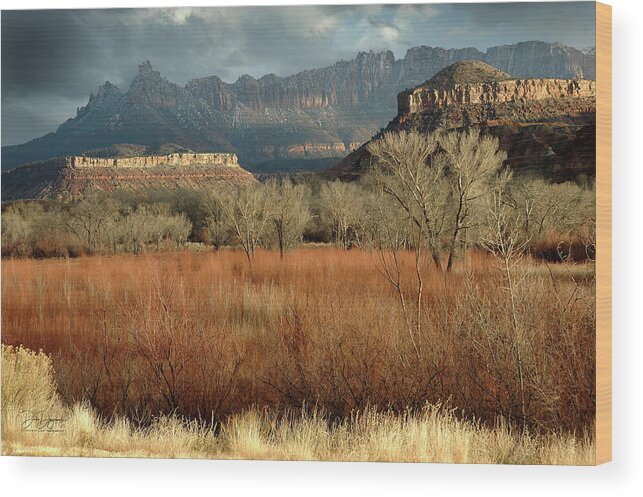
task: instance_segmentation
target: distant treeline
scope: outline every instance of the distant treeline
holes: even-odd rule
[[[190,242],[208,245],[215,248],[234,247],[243,249],[251,262],[257,248],[278,249],[282,255],[289,249],[303,243],[334,243],[346,249],[353,247],[388,248],[415,248],[420,244],[438,260],[447,253],[450,261],[467,248],[489,245],[489,231],[511,231],[513,241],[533,255],[553,260],[570,255],[577,260],[592,258],[594,253],[595,193],[593,185],[553,184],[541,179],[511,177],[502,167],[502,155],[495,140],[481,137],[475,133],[453,133],[434,137],[410,133],[385,136],[369,148],[376,164],[359,182],[332,182],[315,175],[295,175],[244,186],[223,183],[211,191],[173,190],[95,192],[82,198],[52,201],[22,201],[2,204],[2,255],[21,257],[74,257],[85,254],[139,253],[145,251],[176,250]]]

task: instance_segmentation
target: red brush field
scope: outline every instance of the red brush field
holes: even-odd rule
[[[594,418],[594,282],[592,265],[546,265],[525,260],[515,270],[514,313],[509,304],[510,295],[492,256],[471,253],[447,275],[429,267],[420,270],[424,289],[419,296],[414,253],[400,252],[401,293],[382,274],[391,263],[381,253],[327,248],[308,248],[292,251],[281,261],[278,252],[259,252],[251,266],[241,251],[80,258],[75,260],[4,260],[2,264],[2,342],[52,354],[59,393],[67,403],[88,399],[102,416],[123,415],[143,426],[160,413],[173,413],[197,420],[221,419],[250,407],[297,410],[307,405],[322,408],[332,420],[369,407],[397,412],[422,408],[427,403],[447,403],[491,424],[501,419],[542,431],[591,429]]]

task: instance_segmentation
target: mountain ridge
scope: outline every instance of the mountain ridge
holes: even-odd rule
[[[595,73],[595,56],[561,44],[530,41],[488,48],[484,53],[475,48],[450,49],[422,46],[408,48],[404,58],[396,59],[391,51],[359,52],[354,59],[339,61],[327,67],[307,70],[285,77],[269,74],[257,79],[244,74],[231,84],[216,76],[193,78],[182,86],[169,81],[147,61],[143,63],[127,90],[123,91],[108,81],[91,95],[87,104],[77,109],[76,115],[60,125],[56,131],[22,144],[2,147],[2,169],[59,155],[78,154],[90,149],[109,147],[117,143],[135,143],[147,146],[157,146],[170,142],[201,152],[215,151],[237,153],[242,161],[250,167],[297,159],[341,158],[367,140],[395,115],[397,94],[404,89],[417,86],[451,63],[466,59],[496,60],[496,67],[518,76],[585,77],[593,78]]]

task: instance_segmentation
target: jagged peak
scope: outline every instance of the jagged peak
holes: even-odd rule
[[[144,74],[151,73],[155,72],[153,67],[150,61],[146,59],[146,61],[139,64],[138,69],[139,74]]]
[[[359,62],[360,61],[367,60],[375,58],[394,58],[394,53],[390,50],[386,50],[377,52],[373,50],[368,51],[359,51],[355,59]]]
[[[89,96],[88,103],[82,107],[77,107],[76,112],[76,117],[86,114],[89,111],[94,108],[112,104],[115,101],[122,96],[122,92],[114,85],[107,80],[103,85],[99,86],[96,94],[92,91]]]
[[[149,60],[139,64],[139,69],[137,74],[130,85],[128,92],[131,98],[139,98],[142,93],[145,94],[152,88],[161,88],[169,85],[178,87],[179,86],[169,82],[166,78],[161,75],[160,71],[154,69]]]
[[[492,66],[483,62],[472,60],[466,60],[457,62],[443,69],[422,85],[439,87],[452,86],[458,84],[472,84],[515,79],[511,75]]]
[[[96,94],[91,90],[88,102],[92,102],[96,99],[104,97],[108,95],[111,95],[115,93],[120,93],[120,90],[114,85],[107,80],[103,85],[99,86]]]
[[[283,80],[284,78],[281,77],[274,73],[268,73],[261,77],[260,77],[258,81],[267,82],[274,82]]]
[[[138,65],[138,72],[131,85],[136,85],[137,82],[146,81],[159,81],[164,79],[158,70],[155,70],[149,60],[146,61]]]
[[[118,87],[107,80],[103,85],[99,87],[98,92],[96,96],[99,97],[103,97],[109,95],[115,94],[119,94],[121,93]]]
[[[252,76],[248,74],[244,74],[240,76],[234,84],[239,84],[256,83],[257,79]]]

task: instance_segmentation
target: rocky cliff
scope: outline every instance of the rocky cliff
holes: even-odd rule
[[[220,151],[237,153],[249,168],[260,165],[265,170],[284,161],[340,157],[367,140],[395,115],[397,93],[418,86],[446,66],[465,59],[488,61],[520,78],[595,78],[595,56],[563,45],[539,42],[523,42],[514,45],[494,47],[482,52],[474,48],[454,49],[421,46],[409,49],[404,58],[396,59],[392,52],[361,52],[352,60],[338,62],[328,67],[309,70],[285,77],[270,74],[257,79],[245,74],[230,84],[215,76],[190,80],[184,87],[167,80],[147,62],[142,64],[130,87],[124,91],[107,82],[91,95],[87,104],[77,109],[76,116],[62,124],[57,131],[21,145],[2,147],[2,167],[6,169],[23,163],[60,155],[79,154],[88,149],[106,147],[118,143],[133,143],[149,146],[170,142],[201,152]]]
[[[255,181],[253,175],[241,168],[235,154],[223,153],[191,153],[177,153],[160,156],[145,156],[110,158],[79,156],[64,156],[24,165],[3,173],[2,178],[2,199],[7,200],[56,198],[84,194],[97,190],[111,191],[117,189],[133,190],[186,188],[191,189],[206,189],[221,181],[240,183]]]
[[[209,170],[217,167],[240,168],[236,154],[227,153],[173,153],[168,155],[158,156],[143,156],[112,158],[106,158],[87,156],[71,156],[54,159],[54,162],[59,164],[63,167],[80,169],[87,168],[111,168],[115,169],[130,168],[139,168],[176,167],[180,168],[201,167]]]
[[[474,104],[484,104],[493,105],[541,100],[577,98],[595,98],[595,82],[586,80],[534,79],[526,80],[512,80],[475,84],[454,84],[447,87],[433,84],[429,86],[421,86],[412,90],[403,92],[398,95],[398,116],[406,116],[420,112],[435,112],[450,106]]]
[[[590,176],[595,175],[595,105],[596,87],[594,81],[582,79],[517,79],[498,69],[477,61],[461,61],[450,66],[416,88],[398,94],[398,114],[383,131],[417,130],[425,132],[476,127],[497,137],[508,155],[507,163],[518,172],[530,172],[559,180],[574,179],[581,175]],[[330,170],[331,175],[349,178],[360,175],[371,163],[366,143]]]

